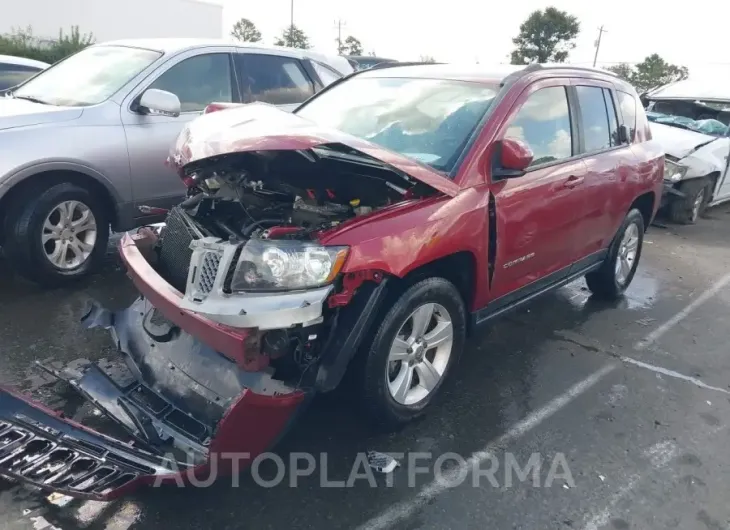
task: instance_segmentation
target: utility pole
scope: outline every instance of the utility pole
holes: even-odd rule
[[[593,67],[596,67],[597,59],[601,43],[602,34],[608,30],[604,30],[604,26],[603,25],[599,28],[599,32],[598,37],[595,43],[596,50],[595,53],[593,63]]]
[[[293,40],[294,34],[293,36],[294,24],[294,0],[290,0],[290,24],[289,43],[288,43],[290,47],[293,47]]]
[[[338,19],[335,23],[335,27],[337,30],[337,48],[338,54],[341,53],[342,47],[342,27],[347,24],[342,19]]]

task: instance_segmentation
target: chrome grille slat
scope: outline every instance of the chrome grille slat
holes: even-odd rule
[[[220,254],[217,252],[208,252],[204,255],[196,280],[197,283],[196,288],[202,294],[209,294],[212,290],[219,269],[221,258]]]

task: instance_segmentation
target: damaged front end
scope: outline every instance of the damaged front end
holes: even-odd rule
[[[459,186],[417,162],[333,131],[314,130],[294,116],[269,107],[253,105],[241,115],[238,108],[207,114],[186,126],[170,158],[189,190],[188,199],[170,211],[162,231],[146,228],[122,238],[119,253],[140,296],[128,309],[114,312],[95,304],[82,319],[84,326],[108,328],[127,366],[121,375],[94,363],[79,370],[43,368],[65,382],[116,424],[123,433],[119,440],[84,427],[6,390],[0,396],[0,473],[45,488],[81,497],[109,500],[143,484],[178,483],[188,477],[237,471],[273,445],[316,393],[335,389],[371,326],[386,294],[389,277],[378,267],[348,271],[346,264],[352,247],[336,243],[338,234],[373,217],[389,218],[401,205],[440,193],[454,196]],[[250,128],[257,119],[265,122],[260,131],[282,120],[282,132],[252,139],[233,129]]]

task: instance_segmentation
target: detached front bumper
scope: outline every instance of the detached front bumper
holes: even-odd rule
[[[676,183],[669,181],[665,180],[663,186],[663,190],[660,207],[664,207],[672,201],[681,198],[683,198],[687,195],[675,187]]]
[[[120,248],[130,277],[143,295],[124,311],[111,312],[95,304],[81,322],[87,327],[103,327],[109,330],[126,364],[121,376],[93,362],[79,370],[46,370],[73,387],[124,432],[123,439],[115,439],[66,418],[10,390],[0,388],[0,474],[47,489],[78,497],[109,501],[141,485],[187,482],[190,477],[205,481],[213,473],[222,475],[240,470],[261,453],[271,448],[310,401],[311,394],[274,379],[269,369],[245,370],[252,332],[228,328],[179,307],[182,296],[154,271],[143,255],[144,245],[137,245],[140,236],[125,235]]]

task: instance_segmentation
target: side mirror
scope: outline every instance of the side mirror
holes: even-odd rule
[[[534,157],[533,153],[529,146],[524,142],[520,140],[512,138],[507,138],[497,143],[492,166],[492,177],[497,179],[514,178],[523,176],[526,172],[526,170],[532,162]]]
[[[161,115],[177,117],[181,114],[181,104],[179,98],[174,94],[170,92],[156,89],[148,89],[142,95],[137,106],[144,114]]]

